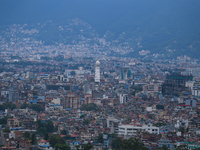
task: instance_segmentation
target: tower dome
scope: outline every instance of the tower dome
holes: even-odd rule
[[[96,64],[96,66],[100,66],[100,63],[97,59]]]

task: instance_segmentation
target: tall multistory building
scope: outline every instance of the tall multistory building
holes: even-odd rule
[[[18,90],[9,89],[9,102],[13,102],[19,100],[19,94]]]
[[[177,74],[179,75],[173,74],[175,75],[167,75],[164,82],[162,86],[162,93],[165,94],[179,95],[180,93],[184,91],[185,92],[189,93],[191,92],[189,87],[186,87],[186,83],[187,81],[191,81],[193,80],[193,76],[185,76],[181,75]]]
[[[95,81],[96,83],[100,83],[100,63],[97,59],[95,66]]]
[[[121,73],[121,78],[122,80],[126,80],[128,76],[128,74],[129,68],[127,67],[123,67]]]
[[[64,109],[69,108],[74,109],[78,109],[80,106],[80,97],[76,95],[73,93],[69,93],[66,95],[68,96],[61,100],[63,101],[61,102]]]

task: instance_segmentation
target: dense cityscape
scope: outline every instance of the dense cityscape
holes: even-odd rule
[[[138,139],[140,141],[133,141],[143,143],[143,148],[156,149],[172,149],[185,146],[191,149],[200,148],[199,140],[200,128],[199,119],[200,105],[199,100],[200,88],[199,84],[200,77],[199,64],[199,60],[184,56],[177,57],[176,59],[168,59],[161,55],[154,55],[142,58],[108,57],[103,53],[95,54],[94,48],[89,45],[83,50],[84,46],[72,45],[44,46],[41,41],[30,41],[29,38],[22,38],[15,36],[15,32],[23,32],[21,30],[13,29],[13,25],[11,31],[6,33],[10,39],[10,44],[2,37],[1,44],[2,49],[0,58],[1,66],[0,81],[1,99],[0,106],[1,140],[2,150],[13,149],[55,149],[55,148],[76,150],[80,148],[85,149],[126,149],[121,144],[126,141]],[[38,32],[34,30],[24,32]]]
[[[199,1],[179,0],[175,1],[145,0],[141,1],[103,0],[79,0],[75,1],[65,0],[32,0],[22,0],[18,1],[0,0],[0,150],[151,150],[200,150],[200,62],[199,58],[200,36]]]

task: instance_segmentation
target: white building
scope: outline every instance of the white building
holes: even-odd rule
[[[128,95],[126,94],[120,94],[120,104],[124,104],[128,102]]]
[[[95,81],[96,83],[100,83],[100,62],[98,61],[96,61],[95,72]]]
[[[159,128],[154,126],[151,124],[144,125],[137,123],[139,124],[135,123],[137,124],[122,124],[118,126],[119,130],[118,134],[123,135],[136,136],[137,134],[137,132],[144,132],[144,131],[148,132],[152,134],[159,134]]]
[[[119,122],[119,120],[112,117],[108,117],[107,120],[107,127],[110,128],[110,133],[114,133],[118,134],[118,128],[120,120]]]

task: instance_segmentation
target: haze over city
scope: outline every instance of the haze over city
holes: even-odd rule
[[[200,133],[200,63],[199,59],[200,49],[200,17],[199,0],[153,0],[77,0],[73,1],[67,0],[20,0],[16,1],[10,0],[0,0],[0,126],[1,137],[0,142],[0,149],[5,150],[86,150],[146,150],[150,149],[161,150],[196,150],[200,149],[199,137]]]

